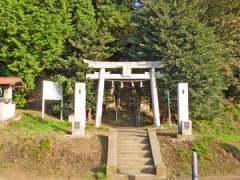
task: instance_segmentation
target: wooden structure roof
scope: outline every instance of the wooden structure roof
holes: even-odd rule
[[[0,77],[0,85],[9,86],[23,86],[23,82],[21,78],[19,77]]]

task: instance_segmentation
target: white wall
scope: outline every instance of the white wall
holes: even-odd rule
[[[15,115],[15,111],[16,105],[11,103],[7,103],[9,104],[2,102],[0,102],[0,121],[4,121],[8,119],[13,118]]]

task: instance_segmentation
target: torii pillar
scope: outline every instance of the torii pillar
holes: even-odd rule
[[[160,116],[159,107],[158,96],[156,80],[156,75],[155,68],[152,68],[150,71],[150,81],[151,91],[152,105],[153,109],[154,123],[155,127],[159,127],[161,126],[160,121]]]
[[[97,100],[96,113],[96,120],[95,125],[97,128],[101,126],[102,112],[103,102],[104,96],[104,92],[105,76],[105,68],[101,68],[100,71],[99,75],[98,92]]]

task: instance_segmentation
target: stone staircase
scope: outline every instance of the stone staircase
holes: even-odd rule
[[[117,149],[108,154],[108,167],[107,171],[108,175],[108,179],[113,180],[132,180],[130,179],[139,180],[157,180],[162,178],[165,172],[160,175],[157,174],[157,170],[153,155],[152,146],[149,138],[149,134],[147,130],[135,128],[130,129],[128,128],[123,128],[115,130],[113,138],[110,141],[109,148]],[[110,163],[113,162],[113,164]]]

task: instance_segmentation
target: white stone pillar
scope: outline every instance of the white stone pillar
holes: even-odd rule
[[[103,103],[104,93],[105,76],[105,70],[106,69],[102,68],[100,70],[99,76],[98,91],[97,103],[96,108],[96,118],[95,125],[96,127],[100,127],[101,126],[102,112]]]
[[[85,134],[86,122],[86,84],[84,83],[75,83],[75,93],[74,110],[74,121],[72,121],[72,135],[83,135]]]
[[[178,86],[178,133],[184,135],[192,135],[192,124],[190,120],[189,119],[189,110],[188,93],[188,83],[179,83]]]
[[[156,127],[160,127],[161,126],[160,121],[160,114],[159,109],[158,94],[157,90],[156,77],[155,68],[152,68],[150,71],[150,80],[151,92],[152,104],[154,119],[154,124]]]

